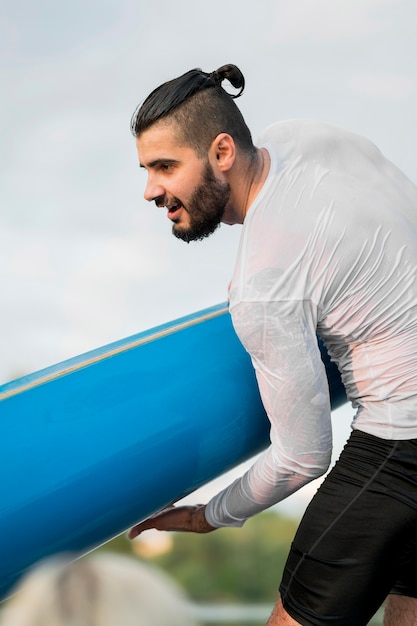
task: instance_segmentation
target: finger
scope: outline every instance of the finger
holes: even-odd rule
[[[172,503],[165,508],[146,519],[133,527],[129,530],[128,535],[129,539],[133,539],[146,530],[154,529],[159,530],[164,529],[164,525],[160,523],[162,518],[163,521],[166,517],[166,516],[173,512],[175,508]]]
[[[143,524],[138,524],[130,529],[128,532],[128,538],[131,540],[135,539],[138,536],[145,530],[146,530],[151,527],[146,527],[145,528]]]

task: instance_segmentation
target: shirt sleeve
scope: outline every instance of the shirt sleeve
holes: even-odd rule
[[[310,302],[242,302],[235,306],[232,312],[233,321],[238,335],[251,357],[255,370],[262,400],[271,423],[270,438],[272,442],[245,474],[213,498],[207,505],[206,516],[211,526],[241,526],[246,519],[287,497],[307,483],[323,474],[329,466],[332,448],[331,415],[327,377],[318,346],[316,334],[316,310]]]

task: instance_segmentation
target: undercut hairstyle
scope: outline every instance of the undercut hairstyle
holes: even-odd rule
[[[163,121],[173,126],[178,142],[192,148],[200,158],[206,157],[211,144],[217,135],[224,133],[230,134],[240,150],[252,156],[256,153],[251,134],[238,107],[233,100],[242,94],[245,84],[244,76],[237,66],[228,64],[211,73],[207,73],[198,68],[189,71],[177,78],[160,85],[138,106],[131,119],[131,132],[137,138],[145,131],[158,122]],[[235,94],[228,93],[221,85],[225,79],[239,91]]]

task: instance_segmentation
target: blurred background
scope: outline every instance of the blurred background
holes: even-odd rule
[[[240,67],[247,79],[246,93],[237,101],[256,139],[263,128],[276,121],[296,117],[320,119],[367,136],[413,180],[417,182],[417,161],[415,157],[417,110],[417,6],[413,0],[212,0],[202,3],[191,0],[78,0],[55,2],[51,0],[4,0],[0,18],[0,141],[0,237],[1,265],[0,384],[110,342],[226,300],[241,228],[224,226],[207,241],[187,245],[173,238],[164,212],[143,201],[145,174],[139,170],[129,122],[135,108],[155,86],[196,66],[208,72],[230,61]],[[317,485],[313,484],[277,507],[273,514],[294,523]],[[346,438],[353,413],[348,404],[334,412],[336,454]],[[202,501],[224,484],[223,477],[194,496]],[[201,539],[187,539],[188,550],[201,549]],[[263,556],[258,556],[258,572],[264,569]],[[260,551],[258,531],[251,540]],[[247,530],[237,533],[235,543],[240,541]],[[274,568],[274,586],[280,578]]]

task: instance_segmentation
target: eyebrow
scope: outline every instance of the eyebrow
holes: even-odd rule
[[[177,164],[179,161],[175,159],[163,158],[159,158],[150,162],[146,165],[141,163],[138,165],[142,168],[148,167],[149,168],[153,168],[159,165],[164,164]]]

